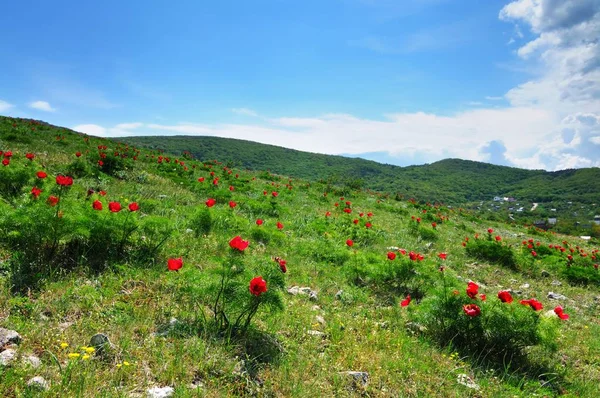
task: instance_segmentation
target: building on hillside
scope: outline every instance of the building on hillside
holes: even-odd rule
[[[498,196],[495,196],[493,199],[494,202],[499,202],[503,200],[504,199]]]
[[[510,202],[516,202],[516,199],[512,197],[507,197],[509,198],[505,198],[505,201]]]
[[[551,225],[556,225],[557,221],[557,218],[553,217],[549,218],[548,219],[548,224]]]
[[[600,215],[595,215],[594,219],[594,223],[597,225],[600,225]]]

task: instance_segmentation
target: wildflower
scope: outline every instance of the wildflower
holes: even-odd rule
[[[106,191],[102,190],[100,192],[99,190],[99,194],[100,196],[104,196],[106,195]]]
[[[258,297],[259,296],[267,291],[267,286],[266,282],[261,276],[257,276],[250,281],[249,289],[250,293]]]
[[[433,224],[431,224],[434,229],[436,229],[437,225],[437,223],[433,222],[431,223]]]
[[[34,186],[31,191],[31,193],[36,200],[42,192],[42,190]]]
[[[119,212],[121,209],[121,204],[118,202],[109,202],[109,210],[114,213]]]
[[[343,211],[348,214],[350,214],[352,211],[352,209],[350,208],[344,208]]]
[[[230,191],[234,191],[234,186],[230,186],[229,189]]]
[[[372,226],[373,225],[369,222],[368,221],[365,225],[366,228],[371,228]]]
[[[205,178],[203,177],[199,177],[198,180],[198,182],[204,182],[205,180]]]
[[[276,225],[279,230],[280,228],[280,230],[284,228],[284,225],[280,222],[278,221]]]
[[[259,226],[261,226],[263,224],[263,220],[261,219],[257,219],[256,221],[256,225]]]
[[[536,257],[537,255],[536,251],[533,251],[532,249],[531,254],[533,257]]]
[[[64,349],[70,346],[69,345],[69,344],[65,342],[62,342],[60,345],[61,348]]]
[[[522,300],[521,299],[520,304],[529,306],[536,311],[538,311],[542,309],[543,307],[542,303],[538,301],[535,299],[531,299],[527,300]]]
[[[3,166],[8,166],[10,163],[10,159],[8,158],[4,158],[2,161]]]
[[[249,245],[249,241],[245,241],[238,235],[233,238],[229,243],[230,247],[233,249],[235,249],[243,252]]]
[[[209,198],[205,203],[208,208],[209,206],[209,208],[215,205],[216,204],[216,200],[212,198]]]
[[[229,207],[231,208],[235,208],[237,205],[238,204],[234,201],[230,201],[229,203]]]
[[[494,229],[490,228],[487,230],[488,234],[492,234],[493,232],[493,230]]]
[[[512,303],[513,299],[509,291],[505,290],[503,290],[498,292],[498,298],[504,303]]]
[[[497,235],[496,237],[495,235],[495,239],[497,242],[501,241],[502,237],[501,239],[501,236]]]
[[[53,208],[59,202],[59,198],[53,195],[52,195],[48,197],[48,202]]]
[[[90,355],[88,354],[84,354],[82,357],[83,360],[88,360],[90,359]]]
[[[36,156],[32,153],[28,153],[25,155],[28,160],[32,161],[35,157]]]
[[[103,210],[103,204],[99,200],[95,200],[92,206],[94,210],[98,210],[99,211]]]
[[[471,281],[469,283],[468,281],[468,286],[466,290],[466,293],[470,298],[475,299],[478,292],[479,286],[475,283]]]
[[[447,253],[443,252],[441,253],[439,253],[438,256],[440,259],[445,260],[446,260],[447,256]]]
[[[58,175],[56,178],[56,183],[61,186],[71,186],[73,183],[73,178],[68,176]]]
[[[79,353],[70,353],[67,355],[69,359],[75,359],[80,357],[82,355]]]
[[[169,272],[170,271],[177,271],[182,268],[183,264],[182,256],[178,258],[169,258],[167,263]]]
[[[487,297],[485,294],[480,294],[480,298],[482,301],[486,301]]]
[[[137,202],[133,202],[128,205],[128,208],[130,212],[134,212],[139,210],[139,206]]]
[[[463,310],[467,316],[471,317],[475,317],[480,315],[481,311],[480,307],[475,304],[468,304],[463,306]]]
[[[79,151],[75,153],[75,156],[79,158],[82,154],[81,155],[81,151],[80,153]]]
[[[349,239],[346,242],[346,243],[348,247],[352,247],[354,243],[353,240]]]
[[[325,214],[326,217],[330,217],[331,216],[331,212],[329,211],[328,210]]]
[[[274,191],[273,190],[272,195],[273,197],[277,197],[278,196],[278,192]]]
[[[410,295],[407,295],[405,299],[401,301],[400,305],[401,307],[405,307],[409,305],[411,301],[411,299]]]
[[[554,311],[555,313],[560,319],[565,320],[569,319],[569,315],[565,313],[564,312],[562,306],[558,305],[560,306],[555,307]]]
[[[281,271],[284,273],[288,272],[287,271],[287,266],[286,268],[287,263],[286,260],[282,259],[278,257],[275,258],[275,259],[280,267]]]
[[[97,164],[99,164],[97,165],[101,167],[105,164],[104,163],[102,160],[98,160]]]
[[[397,255],[393,252],[388,252],[387,254],[387,258],[392,261],[395,260],[396,256]]]
[[[37,178],[41,179],[45,179],[47,177],[47,173],[46,173],[43,171],[38,171],[36,174]]]
[[[87,354],[91,354],[95,352],[95,348],[93,347],[84,347],[84,349]]]

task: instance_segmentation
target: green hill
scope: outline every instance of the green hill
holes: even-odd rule
[[[600,169],[596,168],[548,172],[540,170],[528,170],[457,159],[448,159],[422,166],[399,167],[356,158],[317,154],[241,140],[211,137],[171,136],[126,137],[119,140],[142,147],[159,149],[178,154],[188,151],[197,159],[218,159],[227,164],[252,170],[269,170],[274,173],[312,180],[323,180],[393,193],[399,193],[406,198],[415,198],[423,201],[459,204],[482,200],[491,200],[495,195],[507,196],[530,202],[575,201],[583,203],[595,203],[600,196]]]
[[[228,166],[218,160],[158,152],[83,134],[31,120],[0,118],[0,397],[109,397],[156,396],[154,388],[168,388],[173,397],[259,396],[264,397],[465,397],[600,396],[600,350],[598,242],[484,219],[469,211],[405,200],[375,192]],[[465,175],[464,166],[490,169],[495,179],[510,183],[509,169],[451,160],[427,166],[436,182],[444,175]],[[553,176],[571,181],[573,171]]]

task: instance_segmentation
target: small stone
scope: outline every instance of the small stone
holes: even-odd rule
[[[382,329],[388,329],[389,325],[390,324],[386,321],[378,323],[378,326]]]
[[[309,300],[313,301],[317,301],[318,299],[317,293],[315,291],[311,291],[309,294]]]
[[[62,331],[66,330],[68,328],[73,325],[73,322],[63,322],[58,325],[59,329]]]
[[[185,233],[188,234],[195,232],[193,231],[195,230],[189,228],[185,230]]]
[[[531,286],[527,283],[523,284],[520,286],[520,289],[527,289]]]
[[[159,197],[157,198],[162,199],[164,199],[168,196],[163,194],[162,194],[157,196]]]
[[[559,300],[563,300],[567,298],[563,295],[557,293],[551,292],[549,292],[547,296],[550,299]]]
[[[514,293],[516,295],[522,295],[522,291],[520,290],[516,290],[511,292]]]
[[[339,290],[335,295],[335,299],[337,300],[341,300],[343,294],[343,290]]]
[[[418,323],[414,322],[407,322],[405,326],[408,331],[414,334],[418,334],[423,333],[427,331],[426,327]]]
[[[296,295],[298,295],[299,291],[299,287],[297,286],[293,286],[287,290],[288,293],[295,296]]]
[[[320,331],[314,330],[310,330],[306,333],[312,336],[317,336],[324,337],[325,335],[326,334]]]
[[[369,381],[369,374],[368,372],[356,371],[341,371],[343,372],[339,372],[339,374],[344,375],[350,378],[355,387],[356,386],[366,387]]]
[[[318,314],[315,318],[318,323],[322,325],[325,325],[326,323],[323,317],[319,315]]]
[[[49,385],[49,384],[43,377],[39,376],[35,376],[28,381],[27,384],[28,387],[43,390],[48,390],[50,386]]]
[[[479,385],[478,385],[474,382],[472,378],[465,374],[459,374],[457,377],[457,383],[465,386],[471,389],[478,390],[480,389]]]
[[[150,389],[147,390],[147,394],[149,398],[167,398],[173,396],[174,392],[173,388],[169,386],[165,386],[167,387],[154,387]]]
[[[4,346],[10,343],[16,344],[20,344],[21,338],[20,334],[13,330],[6,329],[4,328],[0,328],[0,347]]]
[[[550,273],[548,271],[544,270],[541,271],[541,276],[544,277],[550,277]]]
[[[40,358],[34,355],[29,355],[25,357],[24,356],[23,361],[24,363],[29,365],[35,369],[39,368],[41,365],[42,364]]]
[[[110,349],[111,345],[109,338],[105,334],[101,333],[97,333],[97,334],[91,337],[89,345],[95,349],[97,354],[102,354],[105,349]]]
[[[556,286],[560,286],[563,284],[560,281],[556,280],[555,280],[551,282],[551,285]]]
[[[321,307],[317,305],[313,305],[311,308],[312,311],[320,311],[321,309]]]
[[[17,353],[16,350],[10,348],[5,350],[0,353],[0,365],[5,366],[9,366],[13,363],[16,358]]]
[[[304,294],[310,294],[312,291],[313,290],[309,287],[300,287],[299,289],[299,293]]]

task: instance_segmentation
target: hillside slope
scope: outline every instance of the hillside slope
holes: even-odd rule
[[[458,204],[482,200],[488,200],[497,195],[514,197],[524,201],[543,202],[564,200],[585,203],[597,202],[600,195],[600,169],[596,168],[548,172],[540,170],[528,170],[457,159],[447,159],[429,165],[402,167],[382,164],[362,159],[310,153],[247,141],[213,137],[171,136],[119,138],[119,140],[142,147],[165,150],[170,153],[182,153],[187,150],[198,159],[219,159],[223,162],[251,170],[270,170],[275,173],[313,180],[326,180],[363,186],[370,189],[400,194],[407,198],[413,197],[425,201]]]

